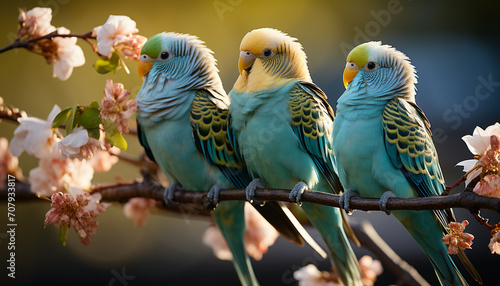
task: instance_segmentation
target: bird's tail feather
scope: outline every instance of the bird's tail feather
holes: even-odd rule
[[[225,239],[233,255],[233,263],[240,281],[243,286],[247,286],[259,285],[259,284],[255,275],[249,258],[245,250],[244,241],[245,218],[244,217],[244,206],[245,202],[241,201],[225,201],[220,203],[212,213],[212,217]]]
[[[263,205],[253,205],[265,219],[286,239],[300,246],[304,246],[304,242],[311,246],[318,254],[324,258],[328,257],[326,253],[309,234],[305,228],[301,224],[290,210],[281,202],[267,202]]]
[[[392,211],[393,215],[400,221],[427,256],[431,263],[442,286],[443,285],[468,285],[451,258],[445,245],[442,241],[443,234],[442,233],[441,227],[433,213],[430,211]]]
[[[328,248],[332,265],[338,277],[344,285],[352,285],[359,286],[363,285],[360,272],[359,264],[343,229],[341,215],[339,209],[325,206],[306,203],[302,206],[306,214],[313,225],[321,234]]]

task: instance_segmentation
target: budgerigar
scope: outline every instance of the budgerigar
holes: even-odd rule
[[[429,121],[415,101],[417,79],[415,70],[407,56],[388,45],[383,45],[379,42],[368,42],[355,47],[348,56],[344,76],[346,90],[338,100],[337,115],[333,130],[333,147],[340,180],[346,190],[345,195],[353,191],[364,197],[381,198],[381,208],[386,210],[387,199],[394,195],[401,197],[435,196],[441,194],[445,188],[445,182],[440,168],[436,151],[432,140]],[[429,258],[442,285],[467,285],[448,253],[442,241],[443,233],[450,220],[455,220],[452,211],[448,209],[436,211],[393,211],[392,213],[405,227]],[[480,281],[480,277],[461,251],[459,256],[476,280]],[[349,199],[346,198],[344,207],[348,208]]]
[[[332,122],[334,115],[323,91],[312,82],[307,65],[306,56],[300,43],[295,39],[275,29],[265,28],[251,31],[243,39],[240,46],[239,69],[240,74],[230,94],[231,103],[230,108],[232,128],[229,136],[245,161],[250,174],[254,179],[247,189],[248,199],[252,200],[255,188],[261,186],[292,189],[291,198],[300,200],[300,193],[307,189],[312,189],[327,192],[340,192],[341,188],[335,173],[331,145]],[[329,250],[331,261],[339,278],[344,285],[362,285],[358,263],[344,231],[342,217],[339,209],[305,202],[302,207],[312,224],[321,234]]]
[[[227,123],[229,99],[222,86],[213,54],[197,37],[178,33],[160,33],[147,41],[141,51],[139,67],[139,74],[144,82],[137,96],[139,107],[137,115],[139,139],[149,157],[156,162],[172,184],[166,189],[166,201],[171,200],[175,189],[181,187],[188,190],[197,191],[211,190],[211,195],[217,200],[218,188],[245,188],[251,180],[242,161],[237,158],[227,136]],[[212,217],[226,240],[233,255],[233,262],[242,285],[258,285],[243,243],[244,227],[244,201],[224,201],[219,204],[212,213]],[[297,220],[278,202],[255,207],[285,238],[300,245],[304,243],[304,239],[310,243],[314,243]]]

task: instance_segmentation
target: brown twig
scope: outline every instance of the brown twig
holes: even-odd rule
[[[26,112],[12,106],[8,105],[0,105],[0,120],[4,119],[10,121],[17,123],[18,123],[18,119],[23,117],[27,117]]]
[[[57,30],[50,33],[46,35],[38,37],[25,40],[16,39],[10,44],[0,49],[0,53],[1,53],[17,48],[30,48],[35,42],[46,39],[51,39],[55,37],[61,37],[63,38],[74,37],[82,39],[89,43],[93,47],[95,47],[93,43],[88,40],[97,38],[94,36],[92,31],[82,34],[59,34]]]
[[[401,259],[379,235],[370,223],[366,221],[364,221],[359,224],[351,224],[352,228],[363,247],[371,251],[381,262],[384,266],[384,268],[390,271],[398,280],[396,285],[420,286],[430,285],[418,272],[418,271],[405,261]]]
[[[392,211],[397,210],[428,210],[454,208],[462,208],[470,210],[487,209],[500,213],[500,198],[494,198],[481,196],[469,191],[465,191],[454,195],[419,198],[402,198],[396,197],[390,198],[387,204],[387,209]],[[93,192],[101,192],[103,201],[116,202],[125,202],[134,197],[143,197],[163,201],[163,197],[164,187],[152,180],[146,179],[144,181],[127,184],[119,184],[96,187]],[[313,203],[335,207],[339,207],[339,195],[330,194],[311,190],[305,191],[302,197],[302,202],[306,202]],[[198,192],[184,190],[174,191],[174,201],[181,204],[185,203],[192,204],[201,204],[208,205],[207,195],[208,191]],[[257,189],[255,193],[255,200],[260,201],[276,201],[291,202],[289,198],[290,190],[282,189]],[[379,203],[379,199],[356,197],[352,197],[350,205],[352,209],[367,211],[380,211]],[[219,196],[219,201],[236,200],[246,200],[246,194],[244,189],[221,189]],[[4,192],[0,192],[2,195],[1,199],[5,199]]]

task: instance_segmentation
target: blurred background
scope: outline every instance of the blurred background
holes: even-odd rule
[[[0,46],[5,46],[14,40],[17,32],[18,8],[49,7],[53,10],[52,26],[64,26],[75,33],[83,33],[105,23],[109,15],[127,15],[137,22],[139,34],[149,37],[165,30],[197,35],[215,52],[225,89],[229,92],[238,75],[237,64],[240,39],[254,28],[271,27],[279,29],[299,39],[307,54],[312,78],[326,93],[332,106],[343,92],[342,75],[347,54],[355,45],[375,39],[392,45],[409,56],[419,72],[417,102],[431,121],[442,168],[448,185],[454,182],[464,174],[455,164],[472,157],[461,137],[472,133],[476,125],[484,128],[499,121],[500,93],[499,19],[498,14],[500,6],[497,1],[418,1],[396,0],[363,1],[279,1],[222,0],[206,1],[112,1],[41,0],[37,1],[3,1],[0,11]],[[144,228],[136,228],[131,220],[125,219],[121,204],[115,204],[99,218],[100,226],[91,246],[84,246],[71,229],[66,248],[57,242],[57,229],[52,225],[43,229],[44,216],[50,207],[48,202],[16,202],[16,279],[6,278],[7,239],[5,233],[7,210],[4,201],[0,206],[0,252],[2,257],[0,283],[4,285],[225,285],[238,285],[238,280],[230,262],[217,260],[210,249],[202,244],[201,235],[209,224],[209,220],[185,219],[179,216],[152,215]],[[142,84],[137,75],[135,62],[126,61],[131,71],[130,76],[122,69],[114,74],[100,75],[91,67],[97,57],[86,42],[79,40],[86,56],[86,65],[74,69],[71,77],[64,82],[52,77],[52,66],[47,65],[42,57],[23,50],[12,50],[0,55],[1,66],[0,71],[1,95],[5,102],[26,111],[30,115],[45,119],[55,103],[63,108],[77,103],[84,104],[101,100],[106,79],[122,82],[134,98]],[[309,247],[297,247],[280,238],[262,260],[252,263],[262,285],[295,285],[291,272],[312,262],[321,270],[329,270],[328,260],[317,259]],[[357,210],[350,218],[354,221],[369,220],[392,248],[404,259],[414,266],[433,286],[438,283],[430,264],[416,244],[394,218],[379,212],[368,213]],[[499,257],[490,253],[487,245],[491,236],[466,211],[456,210],[458,220],[468,219],[471,223],[467,230],[476,236],[472,250],[466,251],[488,286],[496,282]],[[140,176],[138,169],[119,162],[110,173],[95,175],[93,183],[113,183],[118,176],[129,182]],[[25,177],[37,164],[37,160],[25,154],[19,158]],[[135,157],[142,152],[134,136],[127,136],[129,148],[126,153]],[[16,125],[9,122],[1,122],[0,136],[11,139]],[[397,281],[385,270],[375,285],[388,285]],[[494,224],[500,217],[490,212],[482,212]],[[354,247],[358,255],[370,254],[366,249]],[[474,281],[461,267],[464,277],[474,286]],[[125,274],[129,280],[120,279]]]

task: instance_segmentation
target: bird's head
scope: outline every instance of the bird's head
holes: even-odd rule
[[[194,36],[183,34],[169,32],[169,33],[164,32],[154,36],[148,40],[142,48],[138,68],[139,75],[144,82],[152,82],[157,81],[160,76],[164,80],[174,82],[175,87],[179,89],[186,88],[193,89],[220,85],[220,80],[216,66],[216,61],[211,50],[206,47],[203,42]]]
[[[379,42],[372,41],[358,45],[349,53],[343,76],[343,79],[346,90],[351,84],[358,85],[365,85],[370,91],[370,93],[383,95],[390,94],[400,97],[406,98],[407,100],[414,101],[417,79],[415,68],[410,62],[408,57],[403,53],[388,45],[383,45]]]
[[[235,88],[250,89],[256,90],[257,86],[265,88],[272,88],[272,86],[281,80],[289,80],[294,79],[298,80],[311,81],[305,54],[300,43],[297,40],[278,30],[269,28],[260,28],[252,31],[246,34],[241,43],[240,48],[240,53],[238,65],[240,76],[235,84]]]

